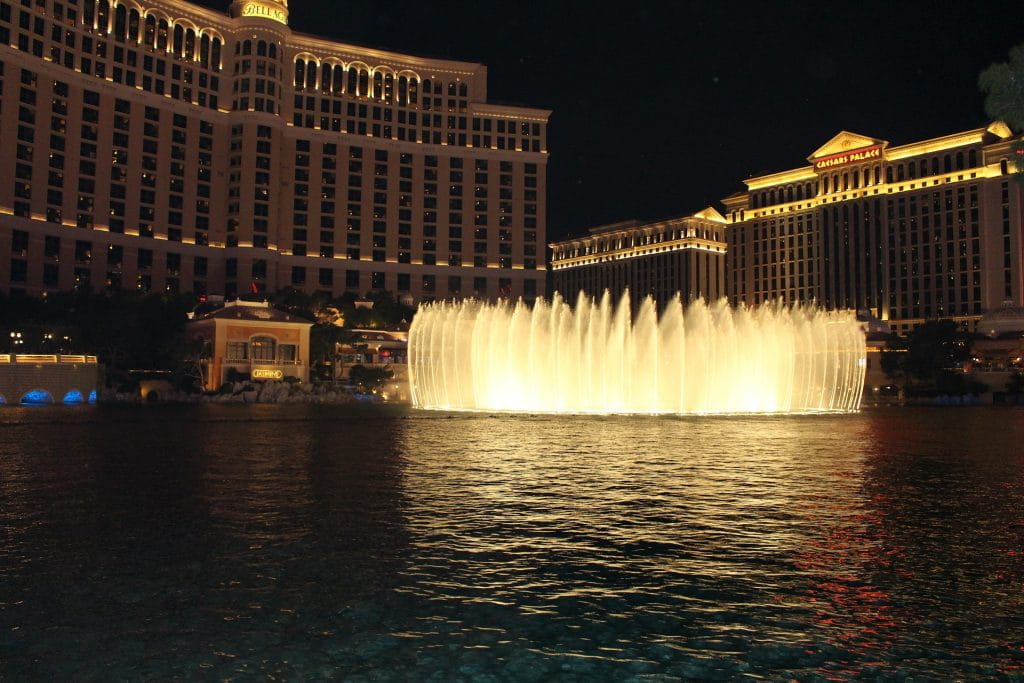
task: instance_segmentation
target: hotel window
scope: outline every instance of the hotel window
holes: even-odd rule
[[[45,286],[50,287],[55,287],[58,285],[59,277],[59,271],[56,264],[46,263],[43,267],[43,281]]]
[[[20,259],[12,259],[11,262],[10,279],[12,283],[24,283],[27,279],[27,261]]]
[[[59,258],[60,248],[60,237],[46,236],[44,242],[44,256],[47,258]]]
[[[18,255],[23,256],[27,253],[29,241],[29,236],[27,232],[19,230],[14,230],[12,233],[12,244],[11,242],[12,255]]]
[[[91,261],[91,253],[92,243],[85,241],[76,241],[75,246],[75,258],[76,262],[80,262],[87,263]]]

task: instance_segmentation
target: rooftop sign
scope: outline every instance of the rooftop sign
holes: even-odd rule
[[[861,162],[876,159],[880,159],[882,154],[882,145],[873,145],[873,146],[852,150],[820,158],[815,160],[814,164],[815,170],[824,170],[853,163]]]
[[[245,17],[266,18],[287,25],[288,21],[288,15],[287,8],[276,2],[253,0],[241,3],[240,12],[240,16]]]

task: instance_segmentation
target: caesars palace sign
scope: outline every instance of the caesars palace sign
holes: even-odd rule
[[[882,155],[882,145],[877,145],[832,155],[815,160],[814,168],[818,170],[823,170],[858,162],[880,159]]]

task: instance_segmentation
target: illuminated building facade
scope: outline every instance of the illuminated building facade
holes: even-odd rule
[[[286,0],[235,0],[227,15],[177,0],[1,0],[0,5],[0,142],[7,151],[0,159],[0,290],[35,294],[76,289],[177,291],[228,295],[289,287],[332,294],[386,290],[413,300],[453,297],[543,294],[548,111],[487,103],[485,65],[423,58],[348,45],[291,32]]]
[[[648,224],[631,221],[592,228],[588,236],[552,243],[552,274],[554,290],[562,293],[572,302],[580,290],[595,298],[608,289],[615,302],[628,288],[634,308],[649,294],[663,308],[678,291],[685,302],[700,298],[713,301],[725,295],[726,262],[725,219],[712,207],[692,215]]]
[[[309,352],[311,323],[286,312],[269,306],[266,302],[253,302],[240,299],[193,318],[187,323],[186,332],[190,339],[204,342],[206,349],[206,358],[202,361],[203,389],[214,392],[234,377],[246,380],[260,381],[293,379],[302,382],[309,381]]]
[[[746,180],[747,189],[722,200],[726,208],[728,253],[727,287],[731,301],[752,304],[779,299],[786,302],[818,302],[827,307],[868,310],[903,335],[925,319],[950,318],[972,327],[984,313],[1010,301],[1019,305],[1024,297],[1021,187],[1012,180],[1013,134],[1005,124],[997,121],[987,127],[900,146],[849,132],[839,133],[809,157],[807,166]]]

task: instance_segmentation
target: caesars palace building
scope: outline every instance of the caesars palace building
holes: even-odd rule
[[[334,295],[384,290],[415,300],[467,296],[543,296],[545,287],[545,201],[548,111],[487,103],[485,65],[423,58],[353,46],[289,31],[287,0],[235,0],[227,15],[175,0],[1,0],[0,13],[0,290],[40,293],[76,289],[174,291],[228,295],[292,288]]]
[[[605,289],[652,295],[661,300],[680,290],[686,299],[728,297],[732,304],[817,302],[827,308],[865,311],[888,323],[893,331],[903,335],[925,320],[946,318],[972,328],[982,315],[1007,303],[1024,304],[1024,208],[1021,184],[1013,179],[1014,144],[1019,140],[1003,122],[994,122],[986,127],[896,146],[882,140],[842,131],[809,156],[808,165],[746,180],[747,189],[723,199],[723,215],[709,208],[695,215],[649,224],[630,223],[591,229],[589,236],[553,243],[553,285],[561,292],[599,294]]]
[[[971,328],[983,314],[1009,301],[1020,305],[1024,294],[1021,185],[1012,179],[1015,136],[1003,122],[995,122],[986,127],[896,146],[882,140],[842,131],[809,156],[807,166],[746,180],[747,190],[724,199],[727,220],[727,288],[731,301],[752,304],[779,299],[786,302],[816,301],[830,309],[860,309],[888,322],[893,331],[903,335],[926,319],[952,319]]]

